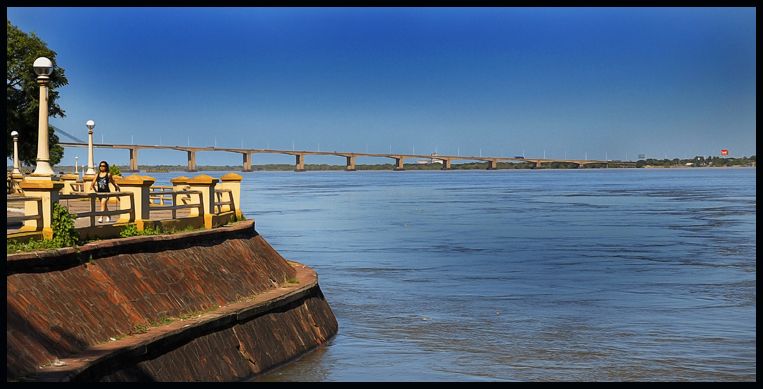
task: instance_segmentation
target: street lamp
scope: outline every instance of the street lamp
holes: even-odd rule
[[[85,171],[85,176],[95,176],[93,157],[93,128],[95,127],[95,123],[93,120],[89,120],[85,123],[88,129],[88,167],[86,173]]]
[[[18,132],[14,130],[11,134],[13,141],[14,148],[13,157],[13,164],[12,177],[21,176],[20,168],[20,164],[18,154]]]
[[[41,178],[51,179],[54,174],[49,162],[49,144],[48,139],[49,135],[48,118],[48,89],[49,77],[53,71],[53,64],[47,57],[39,57],[34,61],[33,66],[34,70],[37,75],[37,82],[40,87],[38,133],[38,139],[36,165],[35,171],[31,175]]]

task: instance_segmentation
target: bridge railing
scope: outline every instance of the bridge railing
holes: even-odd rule
[[[71,212],[78,218],[89,218],[89,227],[96,226],[96,221],[95,220],[96,216],[106,216],[128,214],[130,222],[135,219],[135,210],[133,206],[125,209],[118,209],[106,211],[102,211],[98,210],[98,200],[104,198],[108,199],[113,198],[119,199],[121,197],[126,197],[130,200],[130,204],[134,204],[134,197],[133,193],[125,192],[115,192],[99,193],[82,193],[62,195],[59,196],[59,200],[74,200],[85,199],[89,200],[89,207],[88,211],[80,212]]]

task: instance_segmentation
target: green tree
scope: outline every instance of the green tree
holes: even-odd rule
[[[55,117],[64,117],[66,112],[56,103],[60,93],[55,89],[68,84],[64,69],[55,65],[56,52],[48,48],[46,44],[34,33],[28,34],[20,30],[7,20],[7,114],[6,118],[7,158],[13,155],[13,145],[10,133],[15,129],[19,134],[19,160],[26,165],[33,165],[36,159],[37,151],[39,108],[39,87],[36,81],[37,76],[34,72],[33,65],[34,60],[39,57],[47,57],[53,62],[55,67],[49,81],[49,115]],[[58,144],[59,140],[52,127],[48,127],[50,158],[51,165],[58,164],[63,157],[64,149]]]

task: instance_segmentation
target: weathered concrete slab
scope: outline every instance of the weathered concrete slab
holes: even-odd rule
[[[247,221],[219,229],[166,236],[147,236],[95,242],[76,249],[71,248],[42,253],[15,254],[8,257],[7,284],[7,370],[10,380],[26,376],[41,380],[236,380],[284,362],[324,342],[337,331],[336,320],[318,287],[314,272],[288,262],[254,231],[253,222]],[[227,356],[219,360],[211,357],[209,352]]]

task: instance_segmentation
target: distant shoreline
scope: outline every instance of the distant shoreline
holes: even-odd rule
[[[552,166],[539,168],[521,167],[504,167],[499,164],[498,169],[493,170],[580,170],[603,169],[696,169],[711,168],[715,169],[724,168],[755,168],[756,164],[724,166],[687,166],[683,165],[661,166],[657,165],[631,166],[611,166],[607,167],[601,166],[592,166],[577,168]],[[170,172],[193,173],[187,171],[185,166],[150,165],[146,166],[140,165],[139,172],[145,173],[161,173]],[[254,165],[251,172],[283,172],[294,171],[294,165]],[[202,172],[225,171],[242,172],[242,166],[222,165],[224,166],[198,166],[196,172]],[[305,164],[305,171],[315,172],[320,171],[345,171],[345,165],[313,165]],[[393,171],[394,166],[374,165],[356,165],[356,171]],[[443,171],[439,166],[423,165],[405,165],[405,171]],[[74,166],[59,165],[52,169],[57,173],[73,173]],[[449,171],[487,170],[485,164],[481,167],[473,167],[459,168],[455,163]],[[126,166],[118,165],[124,176],[132,172]],[[22,168],[22,173],[27,174],[31,173],[33,169]],[[8,167],[6,171],[11,171],[13,167]],[[79,173],[83,172],[80,166]]]

